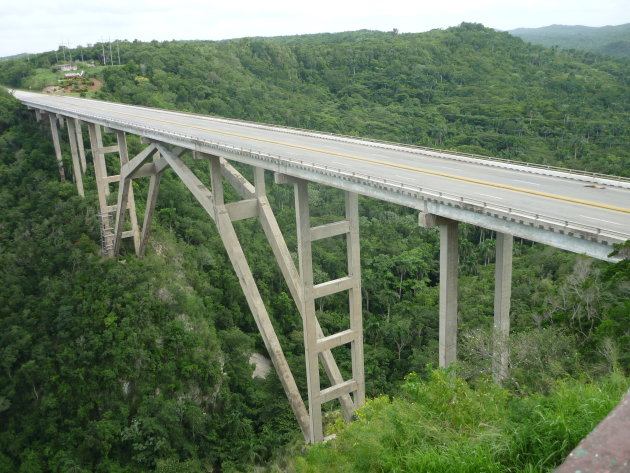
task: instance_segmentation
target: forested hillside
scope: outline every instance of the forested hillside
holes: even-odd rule
[[[473,24],[465,24],[460,27],[420,34],[396,34],[365,31],[351,33],[265,39],[253,38],[220,42],[119,43],[123,66],[98,70],[106,84],[95,96],[99,98],[232,117],[490,155],[616,174],[630,174],[629,148],[630,94],[630,61],[582,53],[569,53],[526,44],[518,38]],[[48,72],[56,57],[52,52],[1,64],[0,83],[40,89],[45,85],[32,79],[37,72]],[[101,45],[81,51],[85,59],[99,60]]]
[[[415,212],[378,201],[360,199],[367,394],[375,399],[359,414],[360,420],[343,433],[331,403],[327,429],[340,432],[338,442],[315,448],[285,464],[282,453],[302,439],[277,377],[253,379],[249,355],[265,351],[235,276],[209,218],[170,171],[163,178],[148,256],[138,260],[128,248],[118,260],[100,258],[97,209],[92,170],[86,176],[86,198],[80,200],[72,183],[58,181],[49,135],[5,92],[0,93],[0,353],[0,472],[234,472],[266,464],[274,471],[330,471],[336,462],[340,471],[423,471],[480,471],[464,467],[474,451],[489,471],[547,471],[620,399],[630,368],[630,284],[627,266],[614,266],[520,240],[514,242],[512,374],[501,390],[488,383],[492,306],[494,234],[463,224],[460,239],[460,359],[457,376],[431,370],[437,363],[438,238],[435,230],[419,228]],[[263,121],[629,176],[630,61],[545,49],[480,26],[464,24],[460,27],[417,35],[370,32],[217,42],[119,43],[123,65],[94,68],[104,85],[96,98]],[[301,321],[257,221],[242,221],[236,228],[300,389],[305,389]],[[0,83],[39,88],[38,78],[52,71],[54,52],[0,63]],[[291,249],[296,248],[292,187],[275,186],[269,176],[269,198]],[[313,223],[337,220],[343,208],[342,195],[332,188],[312,187]],[[327,242],[314,247],[315,272],[320,281],[343,273],[344,248]],[[318,304],[318,316],[325,329],[335,332],[343,326],[347,302],[332,295]],[[141,215],[148,183],[137,180],[136,197]],[[183,157],[198,175],[207,180],[206,164]],[[85,58],[99,60],[100,45],[83,51]],[[436,424],[449,427],[430,434],[416,428]],[[347,374],[351,360],[341,355],[340,367]],[[141,149],[138,139],[129,137],[131,152]],[[516,451],[522,463],[508,463]]]
[[[519,37],[528,42],[549,47],[559,47],[565,49],[575,49],[600,54],[619,57],[630,58],[630,24],[596,27],[557,25],[538,28],[521,28],[508,31],[513,35]]]

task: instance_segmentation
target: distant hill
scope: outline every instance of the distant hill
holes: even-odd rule
[[[630,58],[630,23],[621,25],[598,27],[555,25],[538,28],[521,28],[508,31],[512,35],[519,37],[528,42],[549,47],[557,46],[563,49],[577,49],[612,56]]]
[[[24,57],[28,55],[28,53],[22,53],[18,54],[4,57],[0,57],[0,61],[2,61],[14,59],[18,59]]]

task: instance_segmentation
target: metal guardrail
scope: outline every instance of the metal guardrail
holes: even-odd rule
[[[251,127],[304,135],[330,140],[348,142],[416,154],[416,151],[421,151],[433,156],[458,161],[473,162],[477,164],[498,167],[492,163],[504,164],[503,168],[524,168],[525,172],[537,170],[546,172],[536,173],[571,179],[575,179],[580,177],[610,181],[624,183],[630,188],[630,177],[615,176],[587,171],[571,170],[555,166],[517,161],[508,159],[471,154],[448,150],[443,150],[409,144],[404,144],[382,140],[303,129],[291,127],[263,124],[241,120],[233,120],[211,116],[213,120],[227,123],[246,124]],[[175,113],[184,113],[182,112],[168,111]],[[192,114],[203,117],[204,115]],[[561,173],[565,176],[557,176]]]
[[[526,173],[528,169],[533,173],[547,175],[569,179],[587,178],[611,181],[610,185],[614,186],[616,182],[627,184],[626,188],[630,188],[630,177],[616,176],[587,171],[568,169],[556,166],[518,161],[507,159],[447,150],[443,150],[411,144],[403,144],[389,141],[321,131],[315,131],[301,128],[232,119],[217,116],[173,110],[165,110],[154,107],[133,105],[136,107],[179,115],[190,115],[202,118],[210,118],[215,121],[232,124],[244,124],[250,127],[295,134],[300,134],[313,137],[336,141],[353,142],[359,144],[394,150],[415,154],[420,151],[445,159],[469,162],[488,166],[510,168],[521,168]]]
[[[79,119],[93,119],[113,128],[121,125],[126,126],[142,135],[142,132],[154,132],[159,135],[178,137],[191,144],[237,155],[278,165],[304,169],[320,174],[333,176],[363,184],[372,187],[378,187],[420,199],[491,216],[497,218],[544,229],[579,238],[595,241],[609,245],[623,242],[630,239],[630,234],[612,231],[603,232],[599,227],[583,224],[543,214],[487,202],[433,189],[401,183],[357,172],[351,172],[329,166],[325,166],[272,154],[259,152],[249,149],[203,139],[189,135],[138,124],[122,120],[113,121],[109,118],[71,108],[57,111],[51,105],[34,102],[32,104],[55,113],[75,113]]]

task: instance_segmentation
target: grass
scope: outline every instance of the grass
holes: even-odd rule
[[[595,382],[579,380],[559,380],[549,395],[539,394],[520,399],[488,381],[477,384],[474,389],[463,380],[446,371],[433,371],[429,382],[412,375],[404,385],[405,397],[381,397],[371,400],[358,413],[359,420],[343,428],[334,441],[309,447],[287,470],[303,473],[334,472],[396,473],[409,472],[453,473],[551,472],[617,403],[630,384],[630,379],[614,374]]]

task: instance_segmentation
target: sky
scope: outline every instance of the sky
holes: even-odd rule
[[[464,21],[480,23],[499,30],[507,30],[522,27],[539,27],[553,24],[599,26],[630,23],[630,0],[436,0],[321,0],[313,1],[283,0],[119,0],[59,2],[36,0],[6,0],[0,10],[0,57],[23,53],[34,53],[55,50],[62,44],[71,47],[112,40],[215,40],[255,36],[272,36],[349,31],[363,29],[390,31],[395,28],[402,33],[413,33],[454,26]]]

